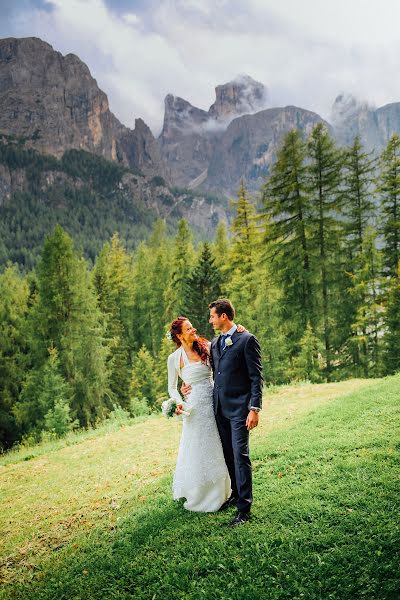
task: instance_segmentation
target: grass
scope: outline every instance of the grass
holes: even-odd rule
[[[268,396],[260,427],[251,433],[255,501],[252,522],[232,531],[225,526],[230,514],[191,514],[171,500],[171,482],[181,425],[161,418],[153,418],[111,431],[101,431],[70,446],[43,448],[28,462],[16,453],[0,467],[2,506],[0,530],[3,585],[0,598],[140,598],[313,599],[398,599],[400,595],[399,525],[400,375],[382,380],[358,380],[329,384],[282,387]]]

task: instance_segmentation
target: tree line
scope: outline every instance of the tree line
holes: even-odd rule
[[[213,241],[195,245],[186,220],[180,220],[174,237],[167,235],[164,221],[156,221],[149,239],[130,252],[116,233],[104,244],[92,267],[75,247],[73,240],[59,224],[46,238],[36,269],[22,274],[16,264],[9,263],[0,275],[0,445],[4,449],[25,438],[38,440],[47,435],[63,435],[73,428],[94,426],[119,409],[135,417],[158,409],[167,392],[166,358],[174,348],[165,336],[170,320],[181,314],[188,316],[201,334],[210,338],[214,335],[208,323],[208,303],[217,297],[228,296],[237,308],[237,320],[257,335],[261,344],[266,384],[280,384],[303,380],[314,382],[387,375],[400,369],[400,138],[395,134],[379,157],[365,151],[358,137],[350,148],[338,148],[323,125],[317,125],[305,140],[297,130],[290,131],[283,140],[271,172],[256,199],[251,198],[243,181],[231,206],[234,216],[229,230],[223,222],[219,224]]]

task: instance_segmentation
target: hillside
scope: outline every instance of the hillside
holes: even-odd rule
[[[45,237],[58,223],[74,237],[87,259],[93,263],[103,244],[117,230],[129,251],[137,246],[140,241],[147,238],[154,223],[159,218],[165,219],[170,233],[175,234],[178,221],[184,216],[195,230],[200,239],[212,238],[217,222],[226,215],[226,202],[208,194],[168,187],[162,177],[158,176],[149,180],[139,171],[105,159],[83,150],[68,150],[59,158],[41,153],[28,147],[26,139],[0,135],[0,268],[9,260],[18,263],[23,269],[28,270],[35,266]]]
[[[1,518],[3,598],[251,598],[396,599],[399,593],[399,452],[400,375],[382,380],[352,380],[340,383],[277,388],[269,393],[261,425],[251,436],[255,486],[254,517],[250,524],[231,532],[225,525],[229,514],[196,515],[188,513],[170,499],[171,479],[181,425],[158,417],[84,433],[65,441],[31,448],[6,456],[0,461],[3,508]]]

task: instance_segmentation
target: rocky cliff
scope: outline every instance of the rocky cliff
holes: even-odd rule
[[[215,88],[216,100],[207,111],[198,108],[181,98],[171,95],[167,95],[165,102],[164,124],[159,140],[162,158],[165,164],[168,165],[170,178],[178,185],[191,188],[195,188],[202,184],[207,177],[208,168],[216,147],[229,124],[234,118],[244,114],[257,112],[267,104],[268,94],[264,85],[243,74],[232,81]]]
[[[252,115],[246,115],[233,120],[222,135],[215,146],[208,169],[208,174],[203,186],[209,189],[213,189],[217,187],[227,194],[231,193],[237,189],[242,178],[246,181],[249,188],[258,190],[276,157],[276,153],[283,136],[290,130],[294,128],[301,129],[306,136],[318,122],[324,122],[329,131],[331,126],[315,113],[293,106],[289,106],[282,108],[273,108],[258,112]]]
[[[360,136],[361,140],[368,150],[372,150],[381,151],[387,144],[391,136],[395,133],[400,133],[400,103],[394,103],[388,104],[379,108],[375,108],[367,103],[358,101],[354,96],[350,95],[340,94],[336,98],[332,108],[332,112],[331,119],[334,130],[334,134],[339,143],[346,145],[351,144],[355,136]]]
[[[323,120],[319,115],[299,107],[268,108],[268,90],[263,84],[244,74],[215,88],[215,100],[207,111],[194,106],[184,99],[170,94],[166,96],[163,129],[157,140],[142,119],[137,119],[133,131],[120,123],[110,110],[106,94],[100,90],[86,65],[75,54],[64,56],[38,38],[0,39],[0,133],[25,139],[25,146],[58,157],[70,149],[81,149],[129,167],[149,180],[160,175],[168,184],[182,188],[207,190],[217,194],[232,195],[243,177],[251,189],[258,189],[274,160],[283,136],[289,129],[296,127],[308,133],[312,126]],[[340,94],[332,107],[331,126],[324,121],[340,144],[350,144],[358,134],[368,149],[381,150],[393,133],[400,133],[400,102],[375,108],[348,95]]]
[[[215,89],[216,96],[216,100],[209,109],[208,114],[210,118],[228,124],[234,118],[243,114],[251,114],[257,112],[266,108],[268,103],[268,92],[266,87],[261,83],[256,81],[247,75],[240,75],[232,81],[222,85],[218,85]]]
[[[59,157],[68,149],[82,149],[127,165],[150,175],[165,174],[156,141],[150,131],[138,123],[133,131],[122,125],[110,110],[106,94],[100,90],[86,65],[74,54],[62,55],[45,42],[37,38],[8,38],[0,40],[0,133],[27,139],[26,144],[41,152]]]

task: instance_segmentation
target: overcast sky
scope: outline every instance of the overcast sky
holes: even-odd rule
[[[102,90],[108,94],[111,109],[124,124],[133,127],[135,118],[142,117],[157,135],[160,131],[163,117],[163,100],[167,93],[181,96],[200,108],[208,109],[214,100],[214,88],[241,73],[247,74],[268,86],[271,106],[297,105],[315,111],[329,119],[330,109],[335,98],[340,92],[350,93],[377,106],[400,100],[400,1],[393,0],[107,0],[0,0],[0,37],[16,37],[35,36],[42,38],[64,54],[75,53],[87,64]]]

